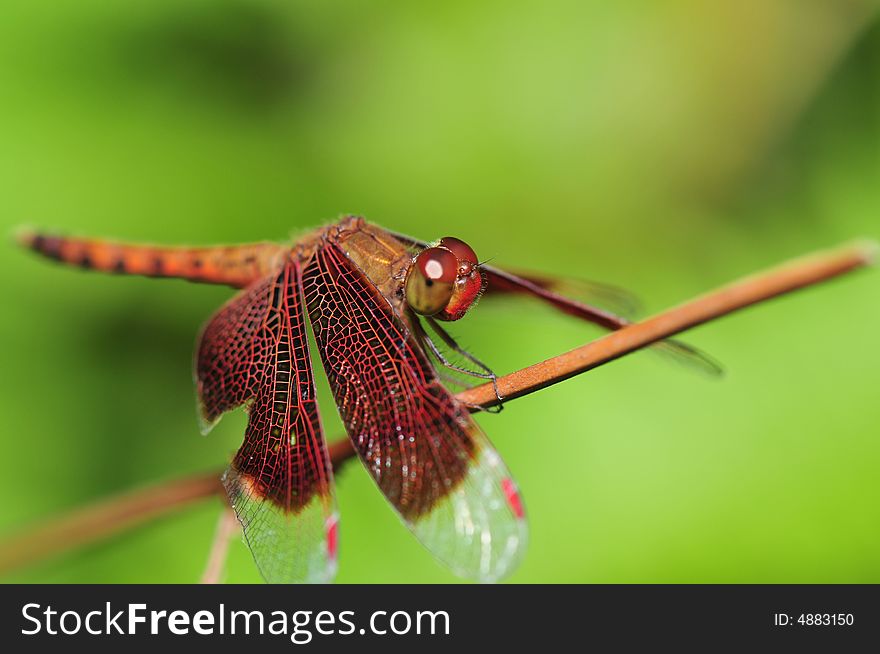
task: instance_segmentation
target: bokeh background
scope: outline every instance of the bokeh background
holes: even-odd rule
[[[421,3],[271,0],[83,0],[46,4],[6,0],[0,10],[0,223],[7,234],[20,223],[82,234],[184,245],[283,239],[349,212],[426,239],[457,234],[494,263],[610,282],[633,289],[653,312],[762,267],[858,236],[880,237],[880,30],[876,3],[864,0],[756,0],[721,2],[471,2]],[[478,417],[520,482],[530,513],[532,542],[514,582],[880,582],[880,274],[870,270],[703,326],[686,337],[725,363],[727,377],[714,382],[643,352],[513,403],[502,414]],[[223,467],[240,442],[246,416],[232,413],[205,439],[197,431],[190,366],[194,334],[231,291],[181,282],[110,277],[59,268],[19,250],[7,239],[0,264],[4,283],[0,447],[5,459],[0,535],[8,535],[88,502],[165,479]],[[83,550],[2,576],[4,582],[193,582],[201,575],[221,505],[213,500]],[[337,480],[342,515],[340,582],[455,582],[406,531],[355,462]],[[485,301],[452,331],[500,374],[563,351],[598,335],[590,327],[523,299]],[[227,569],[230,582],[259,581],[247,549],[236,540]],[[323,380],[323,410],[329,435],[342,433]]]

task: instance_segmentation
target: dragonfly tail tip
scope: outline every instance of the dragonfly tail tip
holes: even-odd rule
[[[21,225],[14,228],[11,233],[12,240],[16,244],[23,247],[31,247],[37,237],[37,231],[28,225]]]
[[[878,257],[880,257],[880,242],[872,239],[863,239],[858,242],[860,248],[862,257],[866,265],[873,265],[877,263]]]

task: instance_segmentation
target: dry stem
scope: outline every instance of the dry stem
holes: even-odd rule
[[[206,567],[201,580],[201,584],[220,584],[231,538],[239,531],[239,523],[233,510],[228,506],[224,506],[220,516]]]

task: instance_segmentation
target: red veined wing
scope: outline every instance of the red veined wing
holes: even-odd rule
[[[411,530],[430,551],[457,574],[484,581],[496,580],[511,571],[521,556],[527,539],[524,511],[516,486],[497,453],[463,406],[443,387],[426,355],[385,298],[333,240],[325,239],[304,274],[306,303],[316,339],[337,405],[355,448],[377,485]]]
[[[332,469],[322,434],[309,355],[302,298],[300,262],[288,262],[280,272],[243,290],[211,319],[201,335],[196,362],[196,374],[202,417],[210,427],[224,412],[247,402],[249,417],[244,442],[222,479],[230,501],[243,527],[244,535],[260,571],[268,582],[330,582],[336,568],[337,519],[332,481]]]

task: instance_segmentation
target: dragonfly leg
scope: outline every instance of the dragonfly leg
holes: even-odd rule
[[[481,372],[462,367],[450,362],[423,327],[419,325],[422,340],[442,364],[449,369],[478,378],[488,380],[492,383],[494,391],[499,403],[494,409],[487,409],[491,412],[500,412],[503,407],[503,399],[498,390],[496,374],[484,363],[458,344],[450,334],[444,330],[432,317],[427,317],[426,320],[432,329],[449,348],[475,365],[483,371]]]

